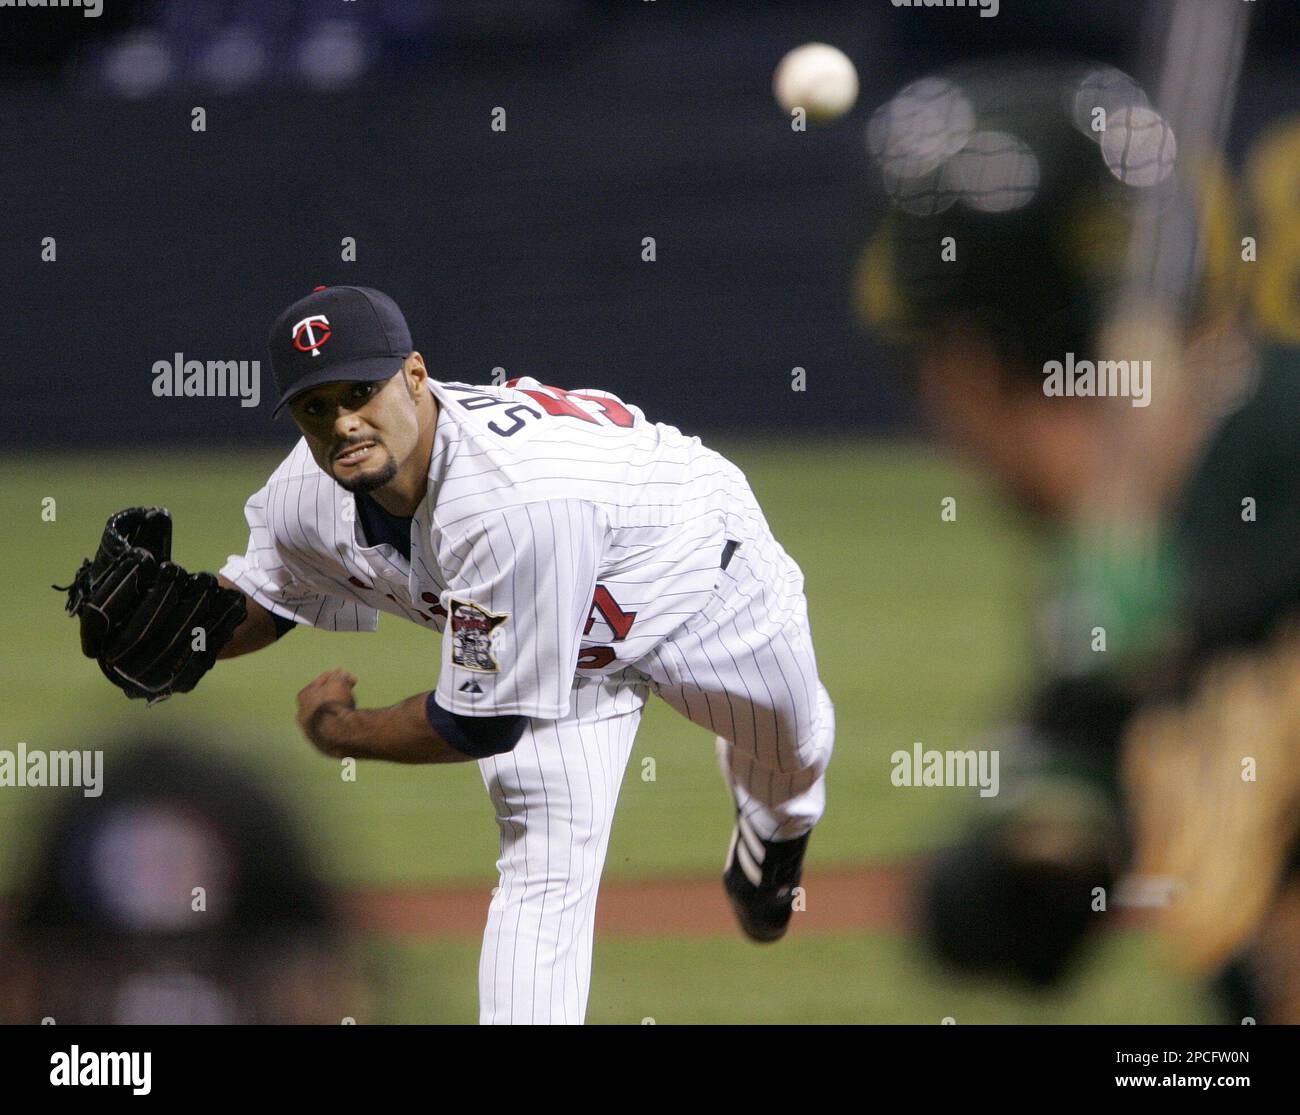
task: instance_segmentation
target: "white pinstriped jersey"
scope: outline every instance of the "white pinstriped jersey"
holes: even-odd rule
[[[642,658],[709,601],[726,539],[747,537],[741,517],[748,489],[737,466],[670,425],[649,422],[640,410],[600,390],[562,391],[526,377],[501,387],[428,382],[440,405],[425,497],[412,519],[409,562],[390,544],[368,544],[352,496],[316,465],[303,438],[245,506],[251,536],[245,555],[231,555],[221,572],[267,610],[302,623],[335,630],[375,630],[382,610],[444,632],[436,699],[447,710],[473,716],[516,714],[551,720],[568,714],[574,680],[616,673]]]

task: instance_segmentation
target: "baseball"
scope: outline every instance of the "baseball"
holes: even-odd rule
[[[837,118],[851,109],[857,98],[859,83],[855,66],[843,52],[829,44],[814,42],[795,48],[784,56],[774,72],[773,87],[775,98],[787,112],[802,106],[810,120],[824,122]]]

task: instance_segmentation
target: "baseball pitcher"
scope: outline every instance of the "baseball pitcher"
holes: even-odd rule
[[[785,933],[810,831],[822,814],[835,725],[832,704],[818,677],[800,570],[774,538],[742,472],[722,456],[603,390],[567,391],[526,378],[491,387],[433,380],[394,301],[372,288],[319,287],[281,313],[269,338],[280,411],[287,407],[303,436],[245,508],[250,534],[244,554],[231,556],[218,575],[187,572],[170,560],[171,521],[166,510],[135,508],[116,514],[69,589],[68,610],[80,619],[83,651],[129,696],[155,701],[192,689],[215,661],[265,648],[301,623],[329,630],[376,630],[381,610],[443,633],[436,686],[388,708],[357,708],[354,675],[338,668],[315,679],[298,694],[298,724],[324,755],[409,763],[478,762],[501,828],[500,884],[490,905],[478,974],[482,1023],[581,1023],[587,1004],[596,898],[620,784],[646,700],[652,692],[714,735],[738,815],[722,881],[742,928],[755,941],[774,941]]]

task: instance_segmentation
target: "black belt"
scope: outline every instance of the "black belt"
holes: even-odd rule
[[[739,547],[740,542],[736,540],[727,540],[723,548],[720,566],[725,571],[735,551]]]

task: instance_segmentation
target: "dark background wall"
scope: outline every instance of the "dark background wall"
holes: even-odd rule
[[[851,315],[849,273],[866,228],[864,119],[903,82],[972,49],[1057,43],[1133,69],[1142,6],[1114,3],[1041,7],[1005,0],[997,20],[973,12],[902,11],[881,4],[703,5],[623,4],[489,6],[428,6],[431,23],[367,26],[368,66],[333,92],[287,78],[298,27],[311,27],[320,4],[242,6],[251,21],[276,13],[265,79],[233,93],[204,87],[196,49],[224,17],[201,4],[127,5],[93,28],[76,13],[0,12],[25,17],[8,40],[0,123],[6,156],[0,163],[0,357],[18,403],[18,440],[47,446],[290,439],[288,419],[273,424],[266,329],[280,308],[318,283],[378,285],[404,306],[418,346],[439,378],[487,381],[496,365],[566,387],[604,386],[687,430],[886,430],[907,421],[907,407],[891,386],[891,357],[863,337]],[[771,70],[785,51],[811,38],[835,42],[857,62],[864,87],[853,115],[831,126],[796,135],[770,95]],[[153,363],[177,352],[198,360],[262,359],[262,406],[249,410],[232,399],[156,399],[151,392]],[[137,22],[152,22],[176,57],[175,77],[148,96],[124,96],[108,87],[113,45]],[[794,366],[807,369],[807,392],[788,390]],[[641,262],[643,236],[656,237],[658,262]],[[57,262],[40,261],[43,236],[57,238]],[[340,261],[342,237],[356,238],[357,262]],[[489,129],[494,106],[507,109],[507,132]],[[206,108],[207,131],[191,130],[193,106]]]

